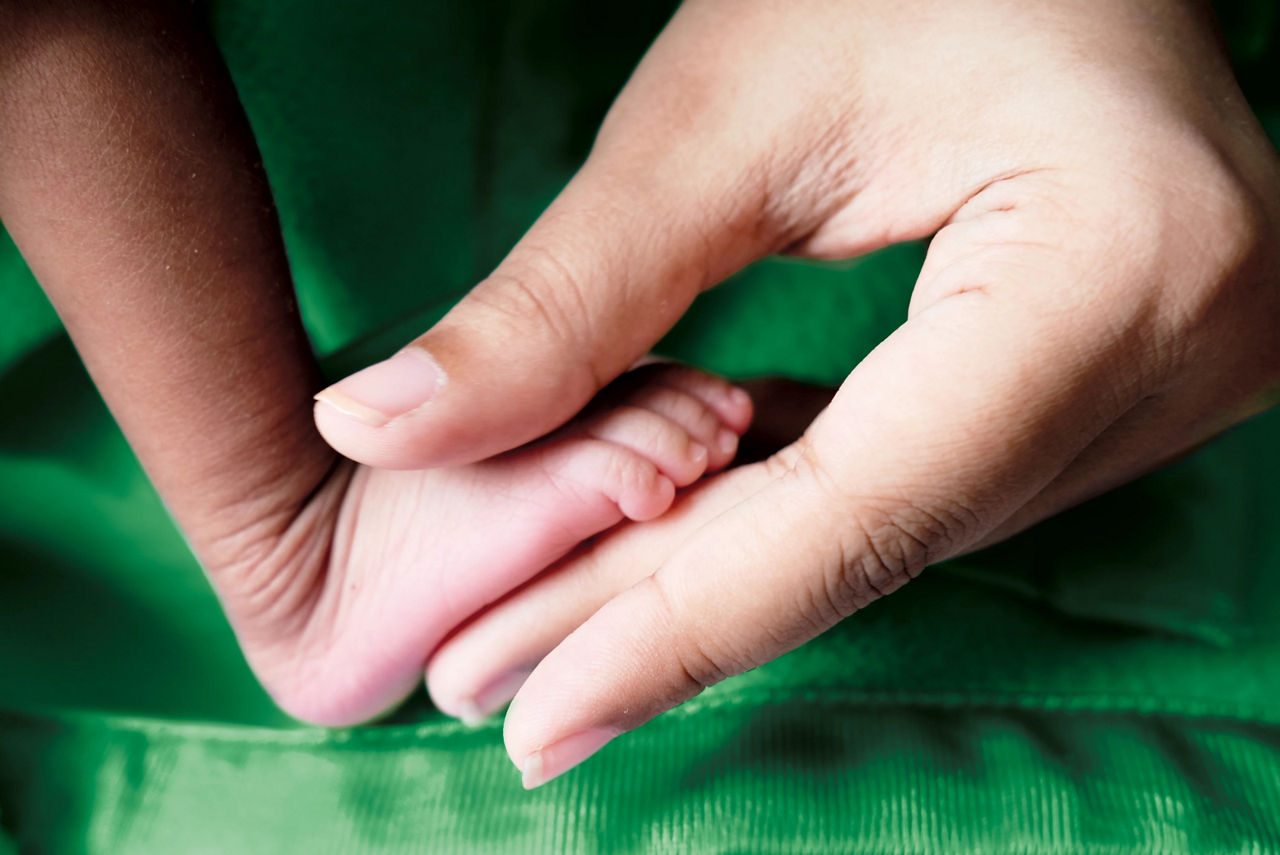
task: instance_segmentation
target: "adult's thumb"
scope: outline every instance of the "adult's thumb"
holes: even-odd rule
[[[547,433],[577,413],[601,387],[634,364],[679,318],[699,292],[771,248],[734,224],[753,201],[725,182],[698,180],[699,160],[715,147],[704,141],[679,157],[658,147],[596,146],[598,150],[500,265],[435,326],[392,357],[353,374],[317,395],[316,423],[328,443],[355,461],[386,468],[416,468],[467,463],[510,449]]]
[[[812,117],[824,113],[803,104],[777,69],[789,67],[786,55],[765,63],[757,29],[729,26],[737,20],[737,5],[695,4],[682,8],[648,53],[608,114],[586,164],[498,268],[432,329],[390,359],[351,376],[320,393],[315,418],[324,437],[341,453],[374,466],[403,468],[456,464],[484,458],[541,436],[577,413],[598,389],[630,366],[674,324],[698,293],[749,262],[792,245],[814,230],[839,200],[833,184],[820,178],[830,166]],[[729,28],[733,29],[736,48],[728,49]]]

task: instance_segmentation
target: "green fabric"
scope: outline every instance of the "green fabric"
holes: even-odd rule
[[[51,716],[3,720],[13,743],[5,755],[30,790],[61,793],[22,806],[24,820],[43,829],[42,845],[57,851],[134,852],[768,852],[936,853],[940,852],[1201,853],[1272,851],[1280,746],[1261,729],[1235,722],[985,710],[941,710],[916,706],[878,705],[834,692],[783,699],[738,691],[689,703],[603,753],[591,767],[532,794],[521,790],[501,749],[496,726],[474,731],[453,724],[371,729],[341,734],[171,724],[149,720]]]
[[[524,793],[502,750],[498,723],[471,731],[434,713],[421,695],[381,725],[331,732],[292,724],[272,706],[244,665],[212,594],[11,246],[0,246],[0,851],[126,853],[221,852],[824,852],[1195,853],[1280,851],[1280,500],[1280,412],[1254,419],[1174,466],[1053,520],[1002,546],[937,569],[793,654],[722,685],[611,745],[585,766],[534,793]],[[595,0],[369,5],[243,2],[217,4],[213,20],[261,144],[277,194],[306,322],[334,377],[388,351],[429,323],[491,267],[573,171],[603,110],[672,4],[601,4]],[[923,249],[912,244],[844,265],[768,260],[705,296],[663,344],[664,351],[732,375],[777,373],[835,382],[901,319]],[[1224,24],[1260,117],[1280,131],[1274,1],[1224,6]]]

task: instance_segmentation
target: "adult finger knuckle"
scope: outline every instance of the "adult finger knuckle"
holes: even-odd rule
[[[852,593],[873,599],[889,594],[916,577],[929,565],[954,552],[957,546],[968,541],[976,523],[976,515],[958,507],[944,510],[945,504],[882,499],[865,505],[855,516],[843,551],[842,574],[843,583]]]
[[[667,629],[672,642],[670,653],[672,666],[679,685],[676,690],[681,696],[690,697],[732,675],[735,671],[707,643],[697,630],[681,619],[682,611],[677,605],[677,601],[661,574],[654,574],[640,583],[663,627]]]
[[[811,446],[794,455],[790,465],[815,487],[828,514],[833,515],[835,535],[830,555],[818,577],[820,585],[811,595],[811,610],[818,622],[830,625],[899,588],[919,575],[926,566],[955,552],[959,546],[970,541],[979,527],[978,515],[961,503],[938,497],[918,499],[868,495],[851,488],[831,472]]]
[[[561,351],[581,358],[584,367],[595,375],[594,388],[601,388],[612,378],[595,364],[593,343],[599,341],[598,319],[587,283],[598,277],[553,247],[525,243],[470,295],[470,300],[483,306],[498,317],[498,324],[523,337],[535,334],[549,338]]]
[[[576,295],[578,291],[573,278],[567,271],[555,282],[544,265],[531,265],[527,258],[521,264],[508,266],[492,274],[486,281],[486,288],[476,295],[490,308],[511,321],[520,324],[526,324],[532,319],[557,338],[570,342],[580,340],[585,319],[576,299],[566,300],[565,293]]]

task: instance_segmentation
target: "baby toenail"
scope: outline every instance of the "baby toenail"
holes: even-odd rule
[[[717,444],[720,451],[727,454],[732,452],[736,449],[738,442],[738,438],[736,434],[727,429],[722,429],[717,436]]]
[[[703,463],[708,457],[708,451],[706,447],[698,443],[690,443],[689,450],[689,455],[692,462],[697,463]]]
[[[728,394],[728,399],[731,405],[738,407],[745,407],[751,403],[750,395],[744,390],[738,387],[733,387]]]

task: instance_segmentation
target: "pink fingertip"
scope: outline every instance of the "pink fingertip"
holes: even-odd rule
[[[612,728],[590,728],[565,738],[551,745],[533,752],[527,756],[521,765],[523,787],[528,790],[540,786],[577,766],[594,754],[622,732]]]

